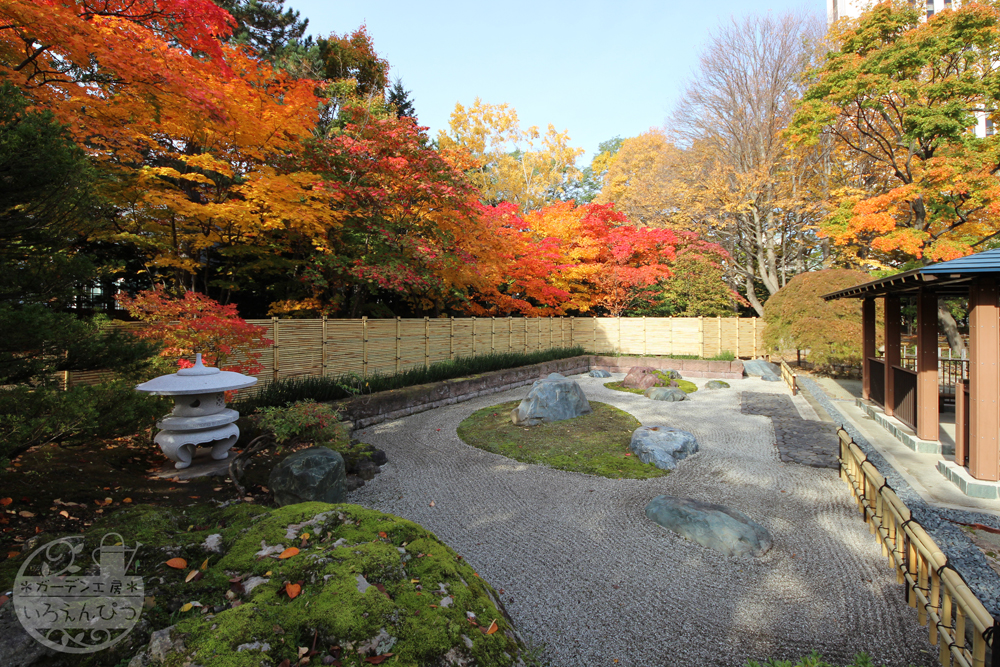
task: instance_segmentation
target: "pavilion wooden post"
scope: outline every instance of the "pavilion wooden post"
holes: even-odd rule
[[[875,356],[876,327],[875,308],[874,298],[866,297],[862,303],[862,327],[863,331],[862,366],[862,374],[863,380],[862,397],[866,400],[870,399],[871,380],[869,358]]]
[[[895,400],[894,391],[894,378],[893,367],[901,364],[901,313],[899,297],[887,296],[884,300],[885,332],[885,354],[884,359],[885,363],[884,398],[884,413],[891,417],[894,413]]]
[[[994,279],[982,278],[972,282],[969,301],[970,315],[970,394],[968,407],[970,412],[969,469],[971,476],[977,479],[995,481],[1000,477],[998,443],[998,431],[1000,427],[1000,412],[997,401],[1000,394],[1000,370],[998,364],[1000,353],[1000,333],[998,329],[998,289]]]
[[[934,292],[920,288],[917,299],[917,437],[924,440],[935,441],[939,440],[939,403],[937,302],[937,297]]]

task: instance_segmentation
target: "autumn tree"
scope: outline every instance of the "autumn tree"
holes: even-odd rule
[[[636,137],[624,139],[613,156],[609,156],[604,166],[601,192],[593,201],[600,203],[614,203],[617,210],[622,212],[635,224],[644,226],[663,227],[670,223],[672,201],[668,195],[669,169],[672,155],[676,150],[670,143],[664,130],[654,128]]]
[[[944,261],[968,254],[1000,233],[997,221],[1000,135],[976,136],[977,114],[986,116],[988,128],[1000,101],[1000,92],[995,85],[998,69],[997,45],[1000,41],[1000,10],[993,3],[968,3],[955,10],[945,10],[924,21],[916,8],[887,2],[877,5],[839,38],[840,43],[812,73],[814,81],[805,94],[791,131],[800,144],[813,144],[825,136],[832,137],[858,169],[853,180],[837,193],[836,208],[824,222],[823,231],[855,262],[880,267],[897,266],[908,260]]]
[[[564,200],[572,200],[580,204],[592,203],[595,199],[600,194],[609,165],[621,147],[624,139],[618,135],[608,140],[599,143],[597,152],[590,164],[581,171],[579,177],[570,181],[564,192]]]
[[[516,111],[507,104],[487,104],[478,99],[468,108],[459,103],[451,115],[448,132],[441,131],[437,139],[443,151],[461,151],[469,157],[471,167],[467,175],[479,191],[483,204],[494,205],[507,201],[515,203],[522,212],[540,208],[549,203],[562,199],[570,183],[580,175],[574,163],[584,149],[570,147],[568,131],[558,132],[551,123],[543,134],[536,125],[522,130]]]
[[[811,73],[813,80],[794,119],[790,136],[801,145],[811,145],[826,138],[832,139],[852,169],[834,195],[832,213],[824,219],[821,232],[831,238],[847,263],[875,268],[890,268],[953,259],[973,252],[1000,234],[996,216],[1000,202],[1000,136],[990,133],[979,137],[974,130],[981,116],[989,128],[1000,99],[997,87],[997,45],[1000,41],[1000,11],[994,3],[968,3],[955,10],[943,10],[924,22],[921,12],[903,4],[881,3],[836,38],[840,46],[828,53],[824,62]],[[941,303],[937,317],[954,350],[965,347],[949,309]]]
[[[299,12],[293,9],[284,7],[284,0],[212,0],[226,11],[234,18],[235,26],[230,37],[231,42],[247,45],[263,58],[273,61],[279,58],[291,47],[302,46],[308,48],[312,41],[304,39],[309,20],[300,18]]]
[[[776,293],[792,275],[808,269],[816,238],[810,229],[819,214],[816,203],[825,163],[819,150],[796,156],[789,152],[783,136],[802,87],[801,73],[815,56],[819,32],[814,20],[800,15],[770,15],[750,16],[720,27],[701,56],[698,73],[689,86],[670,123],[676,134],[675,143],[683,149],[669,167],[668,196],[663,205],[672,213],[672,224],[696,230],[721,244],[733,258],[729,266],[757,313],[764,312],[755,287],[761,284],[767,296]]]

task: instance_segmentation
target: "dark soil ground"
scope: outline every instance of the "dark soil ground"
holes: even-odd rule
[[[224,501],[239,498],[236,488],[228,478],[219,476],[186,480],[152,478],[149,473],[158,471],[167,460],[146,433],[139,436],[74,445],[50,444],[33,448],[14,459],[8,467],[0,472],[0,561],[20,555],[23,543],[38,534],[60,535],[80,533],[104,515],[132,504],[144,503],[164,507],[186,507],[212,500]],[[258,454],[247,467],[245,485],[248,493],[243,496],[248,502],[274,504],[266,487],[268,472],[278,460],[295,450],[287,448],[279,454],[269,450]]]

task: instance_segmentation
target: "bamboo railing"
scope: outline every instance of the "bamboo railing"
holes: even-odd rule
[[[839,429],[841,478],[849,484],[865,521],[882,546],[882,553],[897,572],[897,581],[905,585],[908,605],[917,608],[919,624],[928,626],[930,643],[939,645],[939,660],[942,666],[980,667],[997,664],[992,651],[996,622],[965,582],[959,573],[950,567],[947,558],[926,531],[913,519],[910,511],[887,483],[885,479],[844,429]],[[991,660],[986,662],[988,652]]]
[[[794,397],[797,393],[797,386],[796,382],[797,378],[796,374],[792,371],[791,367],[782,358],[781,363],[781,371],[782,377]]]

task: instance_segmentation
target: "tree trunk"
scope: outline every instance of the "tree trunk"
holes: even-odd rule
[[[939,327],[944,332],[952,351],[961,355],[966,351],[966,346],[958,330],[957,324],[955,320],[948,309],[939,300],[937,312]]]
[[[762,305],[757,298],[754,289],[754,284],[752,278],[749,276],[745,276],[745,283],[747,295],[747,299],[756,312],[758,316],[763,317],[764,313]]]

